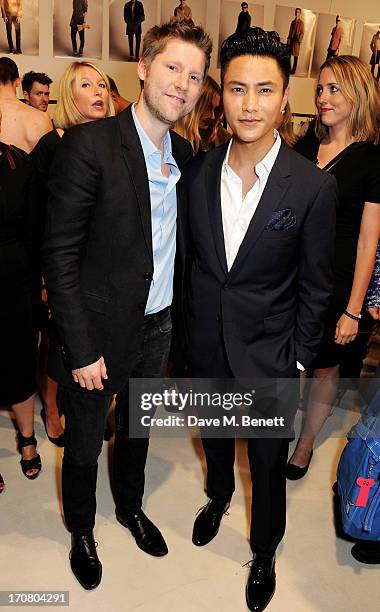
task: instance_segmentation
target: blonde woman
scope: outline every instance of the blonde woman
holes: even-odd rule
[[[205,80],[201,96],[191,113],[187,115],[177,122],[175,126],[175,131],[180,135],[189,141],[192,146],[194,155],[198,153],[199,150],[206,151],[226,142],[231,136],[223,127],[221,123],[223,111],[221,104],[221,90],[219,86],[212,77],[207,76]]]
[[[366,344],[371,327],[369,317],[363,305],[374,265],[380,230],[380,156],[378,147],[374,146],[378,138],[378,119],[380,115],[379,88],[370,71],[368,65],[356,57],[345,55],[327,59],[321,67],[316,92],[316,103],[318,115],[314,131],[309,133],[295,145],[295,150],[307,157],[336,178],[339,192],[339,203],[337,214],[335,251],[335,284],[322,340],[315,361],[305,426],[288,465],[288,479],[298,479],[305,475],[312,457],[314,440],[330,413],[335,400],[341,364],[347,364],[346,355],[350,353],[351,372],[344,376],[359,377],[361,368],[351,368],[365,356]]]
[[[64,132],[72,126],[115,115],[107,76],[101,69],[92,63],[84,62],[72,62],[66,69],[60,82],[58,102],[54,119],[55,129],[41,138],[31,154],[36,170],[37,191],[42,209],[46,209],[48,194],[47,184],[49,171],[56,149],[60,142]],[[57,446],[64,446],[63,431],[56,405],[56,383],[50,378],[45,376],[46,364],[42,364],[39,386],[43,400],[44,407],[41,414],[49,440]],[[46,355],[47,334],[44,329],[41,340],[45,350],[40,351],[41,355]]]

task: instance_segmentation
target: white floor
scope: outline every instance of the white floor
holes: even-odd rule
[[[103,565],[103,579],[99,588],[91,592],[84,591],[72,575],[68,562],[69,538],[62,521],[60,494],[60,466],[62,451],[53,446],[46,438],[40,416],[36,417],[36,434],[44,469],[37,480],[29,481],[22,475],[15,446],[14,430],[8,411],[0,410],[0,470],[6,482],[6,488],[0,498],[1,567],[0,590],[46,590],[69,591],[70,608],[75,611],[197,612],[202,611],[232,612],[246,610],[244,591],[248,569],[242,565],[251,559],[247,538],[250,497],[249,473],[243,441],[237,447],[236,490],[228,517],[224,517],[218,537],[204,548],[197,548],[190,542],[195,511],[206,502],[203,490],[202,454],[198,440],[156,438],[151,440],[144,511],[161,529],[169,546],[169,555],[160,559],[150,557],[138,549],[129,533],[116,522],[109,483],[109,461],[112,445],[105,442],[100,460],[98,480],[98,511],[95,535],[99,543],[98,552]],[[350,555],[351,543],[336,538],[332,521],[332,499],[331,486],[335,479],[337,461],[345,441],[331,436],[337,428],[335,416],[330,418],[314,457],[309,474],[301,481],[288,483],[288,520],[286,536],[277,554],[277,591],[268,609],[272,612],[377,612],[380,608],[380,566],[359,565]],[[356,421],[354,413],[346,413],[347,420]]]

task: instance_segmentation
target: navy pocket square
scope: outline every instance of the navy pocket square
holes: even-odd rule
[[[293,210],[288,208],[274,212],[268,222],[265,228],[266,230],[277,231],[285,231],[290,229],[296,225],[296,216]]]

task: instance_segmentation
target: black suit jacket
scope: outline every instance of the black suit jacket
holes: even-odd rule
[[[49,182],[50,197],[48,207],[46,234],[43,249],[44,273],[56,334],[52,334],[49,371],[51,376],[63,384],[78,386],[72,381],[71,370],[93,363],[103,354],[108,372],[108,380],[104,382],[104,393],[115,393],[125,385],[139,345],[139,336],[153,272],[153,264],[150,197],[147,172],[142,149],[130,107],[115,117],[71,128],[63,137],[52,165]],[[182,177],[177,184],[177,250],[175,268],[176,313],[181,312],[185,250],[186,197]],[[171,136],[173,154],[181,171],[192,154],[190,144],[172,131]]]
[[[145,19],[144,8],[142,2],[136,0],[134,14],[134,19],[132,19],[132,2],[130,1],[125,4],[124,9],[124,20],[126,24],[126,34],[133,34],[138,32],[141,33],[141,24]]]
[[[282,143],[279,153],[258,206],[231,269],[227,270],[220,198],[221,171],[228,144],[207,153],[201,161],[191,169],[189,184],[189,215],[193,255],[189,304],[190,362],[198,375],[208,376],[219,344],[224,341],[230,367],[235,377],[291,377],[295,375],[297,359],[306,368],[310,365],[316,353],[333,283],[333,257],[337,195],[335,179],[320,170]],[[266,228],[273,213],[288,209],[296,223],[290,229],[272,230]]]

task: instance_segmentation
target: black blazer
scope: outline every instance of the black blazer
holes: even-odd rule
[[[71,128],[63,137],[52,165],[49,182],[50,197],[48,207],[46,233],[43,249],[44,274],[56,333],[52,335],[49,370],[51,377],[64,384],[78,386],[72,381],[71,370],[93,363],[103,354],[108,372],[108,380],[104,382],[104,393],[115,393],[125,385],[139,345],[139,336],[153,272],[153,264],[150,197],[147,172],[142,148],[129,107],[118,116]],[[182,177],[177,184],[177,249],[175,271],[176,312],[181,311],[185,249],[186,198]],[[189,143],[171,131],[172,150],[180,171],[192,154]]]
[[[295,375],[297,359],[306,369],[310,365],[316,353],[333,283],[333,253],[337,191],[335,180],[293,151],[283,142],[260,201],[232,267],[228,273],[225,253],[220,194],[221,171],[228,144],[207,153],[202,160],[191,168],[189,184],[189,217],[193,254],[189,303],[190,362],[198,375],[208,376],[218,344],[223,339],[232,373],[237,377],[291,377]],[[289,229],[267,229],[275,211],[282,211],[293,220]]]
[[[126,24],[126,34],[133,34],[138,32],[141,33],[141,24],[145,19],[144,8],[142,2],[136,0],[135,7],[134,15],[134,19],[132,19],[132,1],[127,2],[124,6],[124,20]]]

